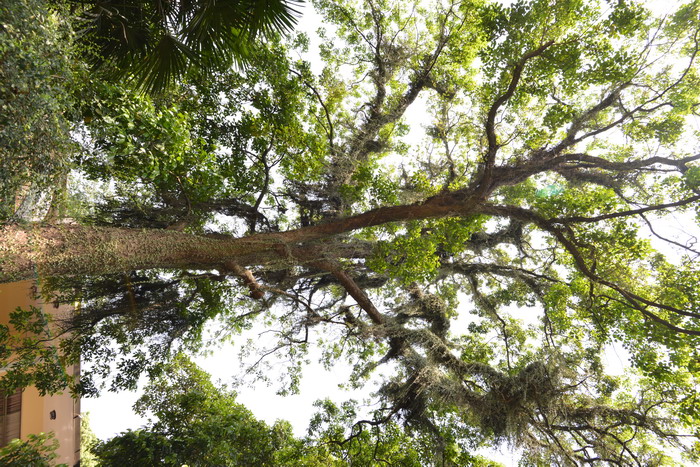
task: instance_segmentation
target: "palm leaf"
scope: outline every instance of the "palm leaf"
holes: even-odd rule
[[[151,0],[100,0],[84,14],[85,37],[96,46],[97,55],[92,64],[97,68],[109,63],[118,70],[115,74],[128,76],[142,89],[156,93],[163,90],[182,78],[189,69],[197,68],[205,72],[223,69],[232,65],[243,66],[250,59],[251,44],[260,37],[269,38],[275,34],[288,32],[295,25],[302,0]]]
[[[197,61],[198,57],[189,47],[170,34],[164,34],[154,49],[150,51],[139,63],[135,64],[131,77],[138,87],[149,93],[156,93],[171,86],[184,75],[188,68],[188,62]]]
[[[254,33],[261,33],[265,38],[277,33],[285,33],[291,31],[295,25],[298,17],[301,16],[300,6],[304,3],[299,0],[253,0],[253,12],[251,16],[253,21],[252,28]]]

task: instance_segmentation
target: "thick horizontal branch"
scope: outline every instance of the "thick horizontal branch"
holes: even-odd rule
[[[621,162],[611,161],[604,158],[581,153],[567,155],[567,160],[571,162],[582,162],[586,164],[582,167],[594,167],[612,171],[623,172],[650,167],[657,164],[675,167],[683,173],[687,168],[688,163],[700,160],[700,154],[676,159],[658,156],[634,161]]]

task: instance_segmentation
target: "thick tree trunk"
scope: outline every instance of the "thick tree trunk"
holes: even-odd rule
[[[101,274],[152,268],[181,269],[212,269],[221,264],[225,259],[242,255],[246,248],[239,239],[217,239],[186,234],[169,230],[129,229],[87,226],[26,224],[28,225],[6,225],[0,231],[0,281],[6,282],[39,277],[80,274]]]
[[[439,194],[423,202],[410,205],[386,207],[319,225],[278,233],[259,234],[241,238],[216,238],[188,234],[171,230],[138,229],[69,225],[49,225],[41,224],[7,225],[0,227],[0,282],[9,282],[37,277],[84,274],[93,275],[145,269],[212,269],[224,267],[228,261],[243,265],[257,265],[275,261],[292,259],[296,263],[323,259],[322,244],[310,249],[308,243],[326,239],[358,229],[386,223],[473,213],[479,202],[462,192]]]

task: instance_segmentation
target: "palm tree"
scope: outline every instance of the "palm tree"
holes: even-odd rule
[[[141,88],[149,92],[163,91],[193,68],[208,72],[235,64],[244,65],[254,40],[289,31],[295,24],[302,0],[89,0],[83,14],[83,39],[93,46],[92,60],[94,67],[109,70],[113,74],[130,78]]]

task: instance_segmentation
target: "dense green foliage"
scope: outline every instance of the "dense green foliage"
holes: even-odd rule
[[[41,434],[28,434],[26,442],[18,439],[13,440],[6,446],[0,449],[0,464],[7,467],[67,467],[67,464],[56,464],[53,462],[57,456],[55,452],[59,445],[57,440],[50,434],[39,433]]]
[[[272,427],[255,419],[250,411],[235,401],[235,393],[211,383],[209,376],[181,354],[149,383],[134,407],[137,413],[151,417],[148,425],[137,430],[129,430],[107,441],[98,443],[92,449],[100,465],[117,467],[126,465],[151,466],[240,466],[245,465],[268,466],[297,466],[318,467],[348,465],[373,465],[375,459],[381,459],[391,465],[419,466],[431,461],[434,452],[424,440],[413,440],[394,424],[356,432],[346,443],[344,432],[347,422],[352,422],[354,411],[350,403],[340,409],[328,401],[319,404],[319,411],[312,424],[311,438],[295,439],[287,422],[278,420]],[[449,460],[461,465],[490,465],[482,459],[454,452]]]
[[[134,455],[143,462],[236,463],[280,464],[309,458],[308,465],[349,464],[469,464],[476,449],[504,442],[523,450],[522,465],[665,465],[698,461],[700,312],[698,252],[692,237],[700,215],[700,146],[698,140],[700,1],[682,2],[666,15],[656,15],[641,2],[590,0],[520,0],[506,6],[494,1],[418,2],[316,0],[314,7],[322,18],[317,59],[307,62],[311,41],[304,33],[285,38],[273,36],[247,49],[247,67],[237,69],[194,68],[167,76],[171,86],[156,96],[140,92],[153,82],[129,83],[101,76],[81,87],[63,113],[81,144],[78,153],[62,152],[74,169],[73,179],[110,188],[77,211],[87,213],[71,224],[0,225],[0,278],[39,275],[44,295],[62,303],[82,302],[67,326],[62,348],[65,361],[86,361],[78,390],[94,395],[103,385],[115,390],[134,387],[141,374],[152,379],[140,406],[157,417],[145,429],[129,432],[101,446],[104,458]],[[372,412],[364,417],[354,404],[321,403],[308,440],[295,440],[283,423],[270,428],[234,402],[232,393],[212,385],[201,372],[176,355],[201,350],[207,325],[225,340],[256,324],[278,337],[272,348],[257,349],[288,363],[281,391],[297,391],[311,344],[318,344],[328,367],[343,361],[354,369],[347,387],[374,387]],[[606,363],[613,345],[625,349],[630,368],[622,376]],[[40,384],[29,365],[18,366],[15,380]],[[72,54],[68,65],[82,70],[84,54]],[[264,359],[248,373],[268,378]],[[677,237],[668,228],[676,218],[686,234]],[[92,235],[105,241],[88,247],[79,241]],[[21,326],[40,322],[30,312]],[[69,203],[83,195],[69,189]],[[103,47],[97,55],[111,61]]]
[[[73,104],[72,95],[82,68],[75,60],[72,31],[60,14],[47,8],[46,2],[38,0],[9,0],[0,6],[0,219],[12,218],[16,213],[15,198],[19,202],[31,191],[48,190],[67,170],[67,166],[76,146],[69,134]]]
[[[99,440],[91,428],[89,417],[89,413],[81,412],[80,427],[80,463],[81,467],[96,467],[99,465],[98,460],[93,451]]]
[[[113,466],[130,465],[170,465],[179,466],[185,464],[193,466],[226,465],[276,465],[275,454],[289,437],[288,428],[282,425],[271,428],[256,420],[246,408],[235,402],[235,394],[213,385],[206,374],[181,356],[167,367],[162,374],[152,380],[135,406],[137,412],[152,417],[152,421],[145,429],[129,431],[99,446],[94,450],[104,465]]]
[[[162,91],[178,82],[192,70],[208,72],[221,71],[234,64],[243,65],[251,53],[251,47],[260,36],[269,37],[293,28],[299,0],[191,1],[168,1],[158,0],[147,2],[130,0],[81,2],[69,0],[69,4],[80,11],[80,22],[83,29],[82,40],[95,50],[90,55],[96,68],[109,68],[113,75],[131,78],[137,87],[151,91]]]

